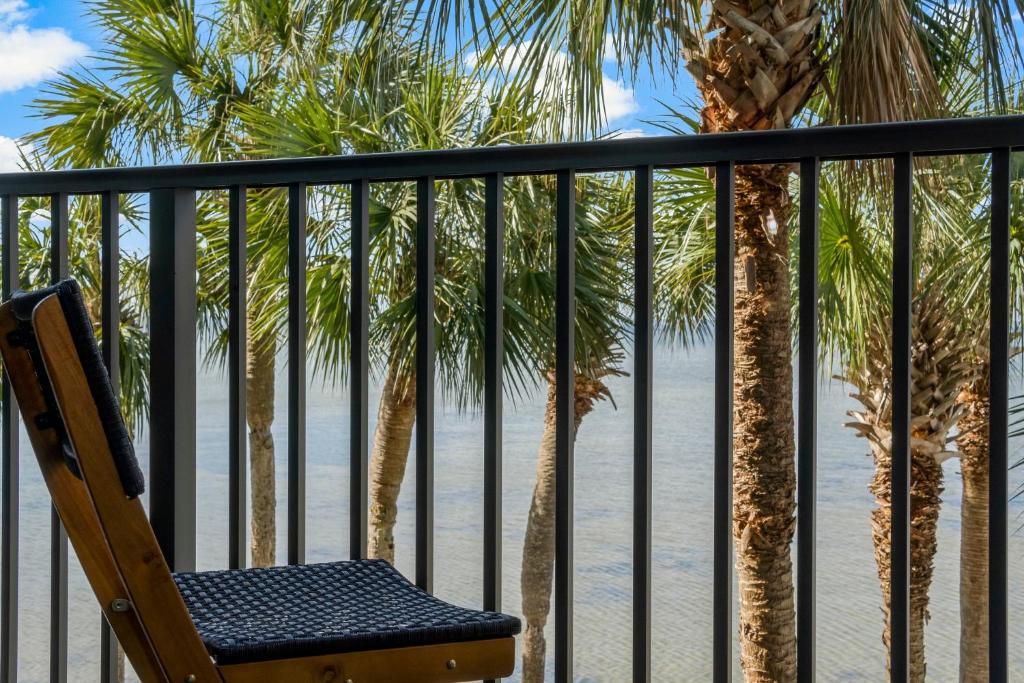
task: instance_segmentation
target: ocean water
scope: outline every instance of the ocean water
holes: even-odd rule
[[[709,346],[688,350],[656,347],[654,394],[653,663],[655,681],[706,681],[710,679],[712,590],[713,349]],[[575,530],[575,669],[578,682],[629,681],[631,631],[631,471],[632,379],[624,376],[610,381],[614,402],[603,402],[583,421],[576,447]],[[842,384],[824,383],[819,394],[818,571],[817,665],[819,681],[884,681],[885,675],[879,588],[873,558],[869,517],[873,502],[867,488],[873,470],[865,443],[842,426],[853,403]],[[469,606],[480,606],[482,587],[482,418],[440,405],[436,417],[436,592],[443,598]],[[347,392],[313,382],[308,394],[308,561],[322,561],[348,557]],[[23,682],[47,681],[49,598],[49,501],[25,437],[22,450],[19,613],[21,629],[19,675]],[[227,564],[227,380],[217,371],[203,370],[199,381],[198,430],[198,568],[221,568]],[[506,401],[504,425],[504,610],[517,615],[520,603],[519,566],[544,408],[543,389],[514,402]],[[939,547],[926,640],[929,681],[956,681],[958,662],[958,564],[960,481],[956,460],[945,463],[946,490],[939,529]],[[74,683],[98,680],[99,611],[75,559],[71,558],[69,676]],[[1016,533],[1010,543],[1011,672],[1024,680],[1024,616],[1024,541]],[[410,463],[397,525],[398,567],[409,576],[413,570],[414,469]],[[279,379],[276,424],[279,520],[284,518],[285,490],[286,386],[283,371]],[[1023,507],[1017,499],[1011,503],[1011,529],[1017,528]],[[138,452],[145,466],[148,457],[147,438],[141,438]],[[279,527],[278,558],[282,560],[285,547],[283,522]],[[371,390],[371,429],[380,394]],[[1010,486],[1019,484],[1022,476],[1014,469]],[[1019,456],[1020,444],[1012,444],[1012,460]]]

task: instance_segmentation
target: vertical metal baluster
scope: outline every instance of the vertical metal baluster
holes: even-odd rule
[[[51,216],[50,227],[51,231],[50,250],[50,278],[51,284],[67,278],[69,271],[69,241],[69,196],[65,193],[55,193],[50,196],[50,206]]]
[[[18,586],[19,504],[19,429],[18,412],[10,382],[5,371],[3,376],[0,415],[2,438],[0,457],[3,469],[0,496],[2,507],[2,522],[0,530],[0,596],[3,612],[0,616],[0,679],[14,683],[17,679],[18,654]],[[2,239],[2,296],[6,301],[18,287],[18,248],[19,220],[17,195],[4,195],[0,204]]]
[[[559,171],[557,178],[556,235],[556,315],[555,326],[556,348],[556,464],[555,489],[555,682],[570,683],[573,677],[573,525],[575,353],[575,231],[576,175],[573,170]]]
[[[101,352],[115,396],[120,396],[120,369],[119,354],[120,336],[119,326],[120,314],[119,291],[119,233],[120,203],[119,192],[107,191],[101,194]],[[105,617],[101,616],[101,683],[118,683],[118,642]]]
[[[248,550],[247,527],[247,418],[246,414],[247,292],[247,187],[236,186],[229,189],[229,243],[228,367],[229,379],[229,568],[244,568],[247,564]]]
[[[1008,396],[1010,307],[1009,303],[1010,207],[1011,153],[1007,147],[993,150],[992,163],[990,322],[990,350],[989,517],[989,679],[994,683],[1005,683],[1008,679],[1008,558],[1007,554],[1008,522]]]
[[[300,564],[305,562],[306,465],[305,439],[306,411],[306,330],[307,305],[306,296],[307,212],[307,187],[305,183],[296,183],[289,186],[288,316],[289,332],[288,343],[289,369],[288,400],[288,564]]]
[[[729,683],[732,679],[732,480],[733,458],[732,434],[733,410],[733,356],[734,182],[734,166],[732,162],[719,162],[716,166],[716,234],[715,403],[714,550],[713,678],[716,683]]]
[[[419,178],[417,185],[416,288],[416,546],[416,585],[429,592],[433,591],[434,519],[434,394],[435,348],[434,284],[435,280],[435,181],[433,177]]]
[[[369,363],[368,357],[369,307],[369,183],[365,178],[351,183],[351,258],[350,343],[351,349],[350,390],[350,558],[361,559],[367,556],[369,431],[368,410]]]
[[[635,287],[634,298],[634,411],[633,560],[633,683],[647,683],[651,678],[651,580],[652,486],[652,398],[653,376],[653,316],[652,309],[653,287],[653,167],[643,166],[635,169],[635,211],[634,256]]]
[[[68,625],[68,540],[66,531],[55,508],[51,504],[51,552],[50,679],[51,683],[64,683],[67,679]],[[50,196],[51,219],[50,250],[50,281],[55,283],[67,278],[69,273],[68,255],[69,247],[69,199],[67,193],[57,193]]]
[[[504,333],[503,325],[505,224],[504,215],[504,175],[497,173],[485,177],[485,316],[484,345],[485,367],[484,410],[484,537],[483,576],[483,606],[485,610],[501,611],[502,586],[502,481],[503,459],[502,440]]]
[[[120,336],[120,289],[119,266],[120,197],[118,191],[106,191],[101,196],[101,315],[102,357],[109,376],[112,388],[116,396],[120,396],[120,360],[119,356]]]
[[[801,160],[800,189],[799,300],[798,419],[798,491],[797,620],[798,682],[815,683],[816,595],[816,487],[817,465],[816,460],[818,320],[819,180],[820,163],[815,158]]]
[[[890,664],[892,681],[901,683],[909,679],[909,542],[911,467],[910,434],[911,407],[910,400],[912,305],[912,264],[913,224],[912,188],[913,162],[911,154],[899,154],[894,160],[893,328],[892,332],[893,376],[891,510]]]
[[[151,276],[150,351],[150,475],[149,499],[151,524],[172,571],[194,571],[196,558],[196,198],[194,189],[155,189],[151,193],[150,227]]]

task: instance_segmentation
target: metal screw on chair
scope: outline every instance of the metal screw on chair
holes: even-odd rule
[[[446,665],[447,669],[451,670],[455,670],[457,666],[457,664],[456,660],[452,659],[451,659],[446,662]]]
[[[122,598],[118,598],[113,600],[112,600],[109,606],[112,612],[119,613],[123,613],[129,611],[131,607],[131,604],[129,600]]]
[[[189,674],[184,678],[185,683],[196,683],[197,679],[196,675],[194,674]]]

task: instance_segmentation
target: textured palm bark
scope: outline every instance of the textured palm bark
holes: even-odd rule
[[[923,683],[926,675],[924,632],[929,616],[929,593],[937,544],[936,532],[943,489],[942,461],[956,454],[947,451],[950,430],[961,419],[963,404],[958,398],[963,387],[977,380],[977,367],[966,360],[971,356],[970,336],[963,333],[962,321],[948,314],[949,308],[937,293],[924,292],[913,302],[910,403],[911,409],[910,573],[909,656],[910,682]],[[891,639],[890,618],[891,613],[892,443],[891,320],[885,319],[868,335],[866,361],[846,379],[859,390],[854,396],[865,409],[848,413],[854,420],[849,426],[868,439],[875,469],[870,489],[877,503],[872,515],[872,533],[877,571],[882,595],[883,643],[888,654]]]
[[[276,557],[276,493],[275,448],[271,429],[274,417],[276,354],[276,345],[273,340],[253,340],[250,336],[247,348],[247,382],[246,409],[249,432],[249,446],[251,493],[251,564],[255,567],[274,566]]]
[[[556,460],[556,386],[552,374],[549,381],[542,436],[538,452],[536,478],[524,541],[521,577],[522,611],[526,623],[522,637],[522,662],[521,673],[523,683],[543,683],[546,658],[546,641],[543,633],[550,613],[555,549],[555,482]],[[599,380],[577,376],[575,381],[574,434],[578,431],[583,418],[593,409],[594,404],[608,393],[604,384]]]
[[[381,396],[370,464],[368,552],[370,558],[384,559],[393,564],[395,559],[394,529],[398,511],[398,499],[406,469],[416,410],[415,380],[411,377],[403,377],[396,365],[391,365],[387,374]]]
[[[963,391],[959,399],[966,407],[958,423],[960,433],[957,439],[961,465],[962,485],[960,569],[960,683],[987,683],[989,678],[988,641],[988,529],[989,481],[988,477],[989,455],[988,431],[990,418],[990,408],[987,380],[990,371],[986,364],[980,371],[980,380]]]
[[[823,76],[823,61],[817,40],[823,16],[815,0],[712,0],[707,34],[715,34],[710,41],[684,30],[686,68],[694,78],[704,100],[703,122],[707,132],[786,128],[813,93]]]
[[[793,575],[790,549],[795,523],[795,483],[788,233],[790,206],[787,166],[744,166],[736,170],[734,456],[734,532],[739,583],[741,665],[749,683],[789,682],[795,680],[796,646]],[[706,34],[715,36],[710,40],[689,33],[684,36],[686,64],[703,97],[702,132],[717,132],[787,128],[822,79],[823,68],[817,40],[822,16],[814,0],[769,1],[759,0],[713,0]]]
[[[941,467],[931,454],[912,449],[911,486],[911,498],[909,655],[910,683],[923,683],[926,675],[924,632],[929,616],[929,592],[932,581],[934,559],[937,549],[936,528],[941,505],[941,494],[944,489]],[[888,653],[891,641],[890,619],[891,543],[891,450],[873,443],[871,447],[876,471],[869,488],[875,497],[877,507],[872,512],[872,533],[877,571],[881,589],[884,621],[883,643]]]
[[[748,167],[737,171],[735,294],[734,459],[734,515],[733,524],[739,592],[741,661],[747,681],[795,681],[796,651],[794,591],[790,550],[795,528],[795,477],[788,248],[789,196],[784,186],[787,170],[780,167]]]

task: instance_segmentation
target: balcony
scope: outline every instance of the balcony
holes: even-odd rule
[[[990,178],[989,375],[988,648],[993,681],[1024,666],[1010,651],[1010,547],[1021,548],[1010,527],[1010,336],[1020,322],[1010,314],[1011,194],[1012,153],[1024,147],[1024,116],[864,126],[129,169],[102,169],[1,175],[3,294],[84,272],[72,244],[74,202],[88,196],[101,229],[95,322],[114,383],[147,366],[148,412],[139,419],[138,448],[148,464],[148,511],[172,569],[240,567],[250,562],[250,495],[260,484],[249,476],[246,370],[254,253],[267,246],[254,240],[247,205],[257,201],[282,201],[283,278],[272,282],[280,304],[279,405],[273,430],[280,461],[276,561],[291,563],[366,556],[369,548],[372,417],[382,391],[374,344],[397,337],[408,343],[407,374],[415,379],[413,464],[398,508],[397,563],[420,587],[472,605],[519,613],[518,564],[544,403],[507,370],[521,324],[507,286],[506,189],[519,178],[544,178],[551,200],[550,249],[550,330],[538,332],[550,346],[554,463],[554,565],[547,661],[553,680],[734,680],[737,625],[733,525],[734,288],[751,276],[733,265],[736,167],[792,163],[799,205],[793,270],[797,301],[819,301],[819,183],[823,163],[881,159],[875,181],[892,199],[891,323],[885,333],[891,358],[891,528],[888,578],[891,680],[908,680],[911,652],[911,494],[913,321],[918,287],[914,268],[915,160],[973,154]],[[31,459],[5,382],[2,406],[2,578],[0,582],[0,666],[5,681],[68,680],[118,680],[116,644],[99,618]],[[594,254],[578,247],[578,213],[590,200],[584,178],[624,176],[632,195],[626,255],[633,287],[623,314],[630,359],[610,382],[620,410],[615,427],[599,431],[612,444],[609,457],[589,459],[595,445],[575,438],[576,378],[587,373],[590,356],[577,342],[589,322],[579,299],[604,293],[580,288],[577,276]],[[822,358],[818,306],[800,306],[794,315],[797,521],[794,548],[798,680],[825,680],[841,638],[823,610],[844,570],[829,569],[829,594],[822,594],[823,529],[831,529],[819,492],[819,391],[828,362]],[[714,256],[704,290],[712,309],[709,347],[695,347],[686,375],[660,355],[655,263],[656,193],[664,175],[684,168],[714,175]],[[383,309],[373,254],[389,233],[371,230],[377,188],[415,192],[406,259],[414,259],[414,295],[403,301],[413,326],[388,336],[376,332],[393,321]],[[466,237],[479,273],[476,289],[454,292],[437,220],[437,187],[450,182],[479,195],[481,234]],[[123,307],[127,281],[119,239],[126,223],[135,220],[148,240],[144,317],[134,323],[148,338],[143,362],[126,362]],[[689,420],[675,409],[705,409],[708,428],[693,449],[706,456],[704,470],[665,466],[684,443],[655,446],[658,419]],[[343,203],[346,240],[336,243],[336,309],[323,308],[307,266],[325,255],[314,234]],[[443,389],[451,375],[476,384],[467,418]],[[198,256],[219,236],[219,281],[207,290]],[[335,325],[333,365],[312,353],[318,326]],[[47,259],[29,261],[18,251],[26,232],[47,240]],[[668,578],[672,562],[707,566],[704,583]],[[439,328],[462,323],[463,341],[438,346]],[[480,326],[467,325],[452,312],[461,304],[479,311]],[[870,644],[876,649],[882,621],[872,611]],[[219,344],[223,367],[203,362]],[[664,591],[661,580],[691,593]],[[200,229],[214,215],[220,229]]]

